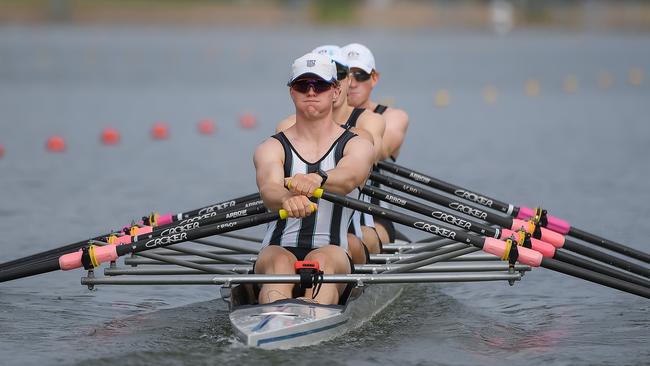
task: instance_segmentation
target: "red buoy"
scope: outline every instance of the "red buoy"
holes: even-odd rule
[[[65,141],[63,137],[56,135],[49,137],[46,143],[46,148],[51,152],[61,152],[65,151]]]
[[[5,151],[5,149],[3,145],[1,143],[0,145],[0,159],[2,159],[4,155]]]
[[[105,145],[115,145],[119,143],[120,139],[120,132],[113,128],[104,128],[101,134],[101,142]]]
[[[245,129],[251,129],[255,127],[257,122],[256,118],[253,114],[249,113],[244,113],[240,118],[239,123],[240,121],[240,126]]]
[[[167,139],[169,136],[169,128],[167,124],[163,122],[155,122],[151,130],[151,134],[154,139],[158,140]]]
[[[197,125],[199,133],[206,135],[209,135],[214,133],[216,128],[215,127],[215,123],[213,120],[209,119],[204,119],[200,121],[199,121],[198,125]]]

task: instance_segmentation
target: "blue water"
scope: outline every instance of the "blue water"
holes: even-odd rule
[[[292,109],[285,85],[291,60],[319,44],[361,42],[373,49],[382,78],[375,92],[377,100],[391,101],[410,114],[411,126],[399,161],[406,166],[515,204],[534,206],[540,204],[579,227],[649,252],[650,208],[650,123],[650,39],[647,34],[520,31],[503,37],[470,32],[333,29],[142,28],[126,27],[32,27],[2,26],[0,30],[0,140],[7,152],[0,162],[0,262],[83,239],[117,228],[153,210],[178,212],[255,191],[252,151]],[[316,364],[497,365],[632,365],[649,363],[650,317],[648,300],[539,268],[511,287],[504,283],[409,285],[400,299],[365,326],[337,339],[313,347],[273,352],[245,348],[235,340],[216,287],[102,287],[92,292],[78,284],[83,271],[46,275],[0,284],[0,363],[11,365],[74,364],[283,364],[306,358]],[[110,148],[99,144],[99,132],[109,125],[121,130],[122,142]],[[154,142],[149,138],[149,129],[155,121],[166,121],[172,130],[170,140]],[[53,133],[65,136],[68,146],[64,154],[46,153],[44,140]],[[204,117],[217,121],[216,135],[200,136],[195,124]],[[246,111],[258,117],[257,129],[241,130],[237,118]],[[542,89],[537,97],[526,96],[523,86],[528,79],[538,79]],[[450,93],[450,104],[444,108],[434,106],[434,94],[443,88]],[[646,72],[641,85],[631,85],[627,79],[631,67]],[[486,103],[481,92],[489,84],[498,90],[496,104]],[[574,94],[563,91],[563,80],[572,74],[579,82]],[[596,82],[598,73],[609,72],[614,83],[605,89]],[[415,240],[423,234],[406,232]]]

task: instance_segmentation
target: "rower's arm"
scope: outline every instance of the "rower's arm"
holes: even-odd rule
[[[363,185],[368,177],[374,161],[374,153],[372,144],[367,140],[357,136],[348,141],[343,152],[343,156],[334,169],[327,171],[328,178],[323,187],[325,190],[345,195],[358,187]]]
[[[276,128],[275,132],[278,133],[284,131],[295,124],[295,114],[294,114],[281,121],[276,127]]]
[[[360,117],[357,126],[366,131],[372,136],[373,148],[375,158],[375,162],[382,160],[388,157],[383,146],[383,138],[386,127],[386,122],[382,116],[371,111],[365,111]]]
[[[388,157],[390,156],[397,157],[401,146],[405,138],[407,129],[409,124],[409,119],[407,113],[402,110],[393,108],[389,108],[383,115],[386,121],[386,125],[385,132],[383,136],[383,141],[384,157]]]
[[[266,207],[271,210],[277,210],[282,208],[283,201],[293,195],[284,187],[284,169],[283,165],[284,153],[282,146],[275,138],[270,138],[258,146],[254,154],[254,163],[256,171],[256,180],[259,191],[263,201]]]

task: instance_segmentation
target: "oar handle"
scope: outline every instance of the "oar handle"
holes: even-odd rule
[[[272,221],[278,219],[286,219],[288,216],[287,210],[281,209],[274,213],[266,213],[253,216],[247,217],[240,221],[237,219],[202,227],[178,234],[155,237],[145,241],[136,241],[132,244],[112,245],[100,246],[102,247],[92,246],[87,249],[87,254],[93,267],[97,267],[99,264],[117,260],[120,256],[130,253],[135,253],[151,249],[163,247],[208,236],[216,235],[230,231],[237,230]],[[84,257],[84,248],[78,251],[61,256],[58,261],[60,270],[70,270],[83,267],[86,260]]]
[[[552,215],[546,215],[548,221],[546,227],[548,229],[561,234],[565,235],[569,233],[571,226],[567,221],[563,220]],[[522,220],[526,220],[535,216],[536,214],[536,209],[520,206],[516,218]]]

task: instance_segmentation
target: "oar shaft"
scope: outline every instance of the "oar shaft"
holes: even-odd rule
[[[623,259],[610,255],[584,245],[567,239],[564,244],[563,248],[589,257],[625,270],[648,278],[650,277],[650,269]]]
[[[10,261],[0,264],[0,272],[4,271],[34,260],[45,260],[75,251],[88,244],[89,241],[96,240],[101,240],[114,233],[110,232],[90,239],[77,242],[53,249],[45,251]],[[181,218],[186,219],[198,215],[199,212],[204,213],[221,211],[239,204],[245,203],[259,199],[259,193],[255,193],[240,197],[230,200],[221,202],[208,206],[174,215],[167,215],[171,217],[175,217],[177,222]]]
[[[99,264],[115,260],[119,257],[126,254],[135,253],[198,239],[205,237],[242,229],[269,222],[280,218],[280,214],[276,212],[269,212],[256,215],[239,218],[198,228],[184,232],[140,240],[136,237],[132,244],[109,245],[101,247],[95,247],[92,255],[93,261]],[[5,271],[0,273],[0,282],[60,270],[69,270],[82,267],[82,251],[66,254],[60,257],[37,263],[32,267],[26,268],[22,267],[12,270]]]
[[[606,275],[581,268],[549,258],[543,258],[540,266],[549,269],[575,277],[581,278],[586,280],[592,282],[647,298],[650,298],[650,291],[647,287],[641,286],[620,280]]]
[[[381,169],[412,180],[436,189],[446,192],[475,203],[504,213],[517,219],[526,220],[534,215],[535,210],[528,207],[518,206],[498,200],[434,178],[390,162],[382,161],[377,163]],[[609,250],[637,259],[646,263],[650,263],[650,254],[611,240],[603,238],[574,227],[566,221],[548,214],[545,228],[564,235],[569,235]]]
[[[248,216],[266,211],[263,206],[263,203],[259,200],[242,202],[234,206],[229,205],[222,206],[221,210],[229,210],[224,212],[214,209],[208,213],[204,213],[199,216],[195,216],[179,221],[172,221],[159,227],[153,228],[153,231],[148,234],[151,237],[160,235],[170,231],[174,232],[185,231],[198,225],[197,222],[201,222],[205,225],[222,221],[236,217]],[[28,268],[39,262],[48,261],[53,258],[57,258],[62,255],[75,252],[84,246],[88,245],[88,241],[74,243],[75,248],[68,246],[50,251],[47,255],[43,251],[42,256],[32,255],[33,259],[2,268],[1,273],[7,270],[19,270],[21,267]],[[131,243],[131,237],[127,235],[117,238],[118,243]],[[108,236],[98,237],[92,241],[106,241]],[[146,228],[152,230],[151,226]],[[136,231],[145,230],[141,228]]]
[[[438,210],[407,198],[378,188],[365,186],[361,189],[363,193],[371,197],[390,203],[435,219],[481,235],[503,239],[511,235],[508,230],[502,231],[470,220],[461,218],[449,212]],[[542,253],[546,256],[558,259],[585,268],[644,286],[650,286],[650,282],[625,272],[609,268],[600,264],[585,260],[565,252],[558,257],[558,251],[549,244],[530,238],[532,249]],[[602,262],[622,268],[630,272],[646,276],[650,270],[643,267],[567,240],[564,247]]]
[[[647,263],[650,263],[650,254],[641,251],[624,245],[587,232],[579,229],[572,226],[569,230],[568,234],[574,237],[596,245],[612,251],[620,253]]]
[[[459,197],[476,203],[483,206],[511,215],[516,216],[516,207],[507,203],[478,193],[467,190],[459,186],[449,183],[443,181],[387,161],[379,161],[378,166],[383,170],[388,171],[399,176],[413,180],[428,186],[454,195]]]
[[[317,190],[314,195],[339,205],[377,216],[381,216],[400,224],[458,241],[458,242],[470,244],[489,253],[502,257],[506,256],[507,252],[514,250],[508,248],[506,243],[494,238],[486,238],[466,233],[441,225],[419,219],[403,213],[399,213],[379,206],[321,190]],[[539,253],[531,249],[521,247],[517,248],[518,255],[517,259],[520,263],[536,267],[540,266],[551,269],[623,291],[650,299],[650,289],[634,284],[615,279],[610,277],[549,258],[545,258]]]
[[[373,172],[370,175],[370,179],[390,188],[406,193],[417,196],[426,200],[462,213],[469,216],[493,223],[502,227],[511,228],[513,224],[512,218],[483,210],[472,205],[452,199],[446,196],[415,186],[403,181]]]

